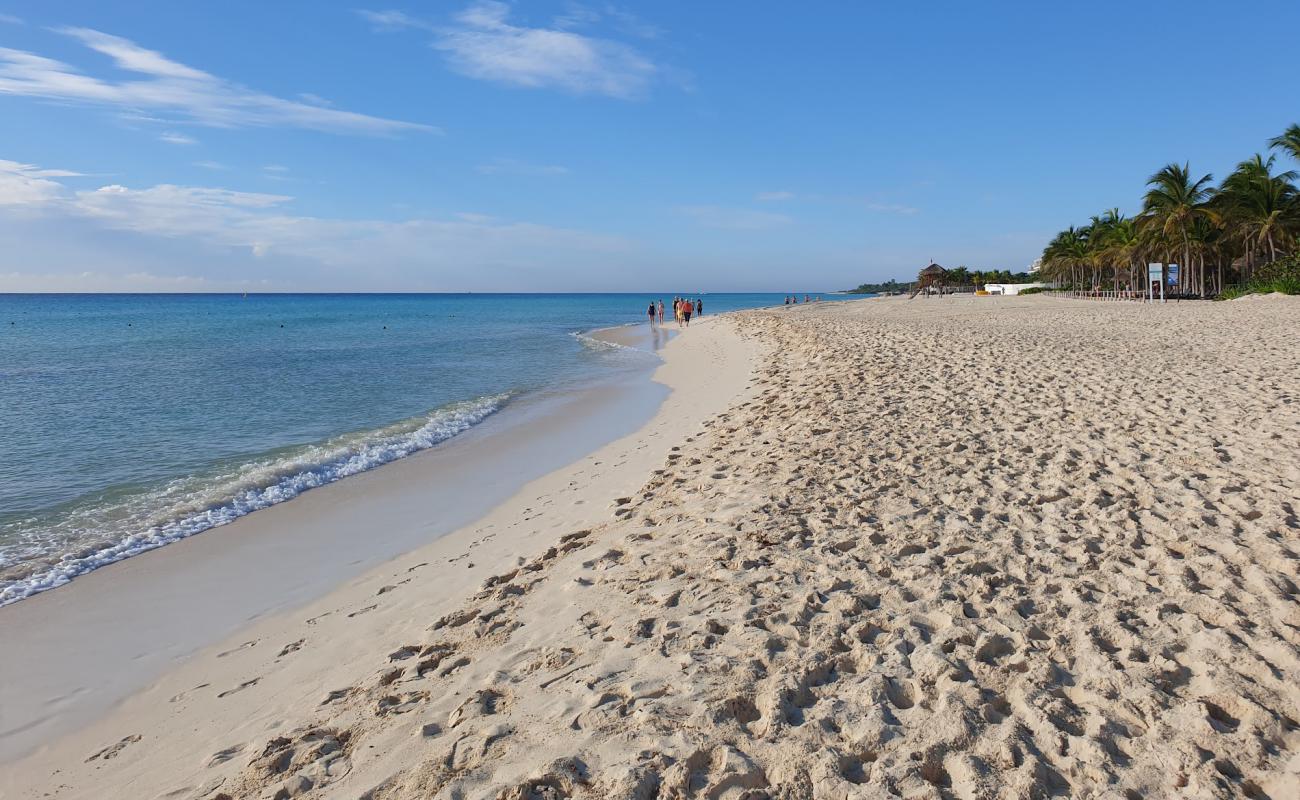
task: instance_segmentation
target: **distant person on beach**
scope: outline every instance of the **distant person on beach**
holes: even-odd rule
[[[662,326],[664,317],[664,313],[665,309],[662,299],[660,299],[657,304],[657,312],[658,324]]]
[[[805,294],[804,297],[804,303],[806,303],[810,302],[810,298],[809,295]]]
[[[698,317],[702,317],[704,312],[703,311],[703,306],[702,299],[697,299],[695,303],[695,315]]]
[[[790,306],[790,295],[789,297],[788,295],[784,297],[784,305],[788,306],[789,304]]]
[[[648,309],[648,314],[649,320],[651,327],[654,327],[656,320],[656,307],[654,301],[650,301]]]
[[[682,313],[685,325],[688,327],[692,316],[693,308],[692,302],[688,299],[685,299],[682,304]]]

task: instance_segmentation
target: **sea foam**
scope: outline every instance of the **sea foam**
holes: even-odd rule
[[[429,448],[471,428],[502,408],[510,398],[504,393],[448,405],[426,415],[378,429],[349,434],[240,465],[224,473],[197,479],[175,481],[155,491],[134,495],[122,503],[150,510],[148,518],[125,508],[95,509],[94,517],[116,516],[124,523],[120,532],[109,538],[81,545],[74,553],[50,553],[29,563],[32,571],[6,581],[0,579],[0,607],[65,584],[82,574],[228,523],[250,513],[292,499],[302,493]],[[36,554],[24,553],[24,561]]]

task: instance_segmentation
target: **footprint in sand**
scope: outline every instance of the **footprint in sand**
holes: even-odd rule
[[[226,762],[232,759],[244,750],[246,745],[242,744],[238,744],[219,751],[211,756],[206,763],[206,766],[210,768]]]
[[[300,639],[284,646],[277,656],[277,658],[282,658],[290,654],[299,650],[305,642],[305,639]]]
[[[237,693],[253,686],[260,682],[261,678],[257,677],[244,682],[235,688],[224,691],[217,695],[218,699]]]
[[[188,690],[183,691],[169,698],[169,703],[175,703],[188,698],[193,693],[201,689],[209,687],[210,683],[202,683]]]
[[[138,734],[134,734],[124,738],[118,742],[92,755],[85,760],[85,764],[95,760],[108,760],[116,757],[126,747],[131,744],[141,741],[142,736]]]
[[[258,640],[254,640],[245,642],[236,647],[217,654],[217,658],[222,658],[227,656],[253,647],[258,644]]]

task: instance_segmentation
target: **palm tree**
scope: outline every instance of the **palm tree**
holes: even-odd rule
[[[1069,276],[1070,281],[1077,289],[1082,283],[1082,271],[1092,262],[1088,242],[1088,229],[1072,227],[1057,234],[1044,250],[1042,270],[1055,278]]]
[[[1293,124],[1285,130],[1282,135],[1275,137],[1269,141],[1269,146],[1287,153],[1295,160],[1300,162],[1300,124]]]
[[[1288,247],[1300,234],[1300,192],[1293,183],[1300,173],[1289,171],[1273,175],[1275,157],[1256,154],[1252,159],[1241,162],[1225,180],[1216,197],[1216,203],[1221,209],[1228,229],[1242,241],[1248,267],[1253,264],[1256,253],[1266,252],[1269,262],[1279,259],[1279,246]]]
[[[1213,221],[1218,216],[1206,204],[1211,197],[1212,174],[1193,180],[1188,163],[1181,166],[1172,162],[1150,177],[1147,182],[1149,189],[1144,199],[1143,215],[1151,225],[1169,237],[1178,239],[1182,246],[1182,272],[1179,282],[1205,296],[1204,277],[1194,275],[1191,268],[1191,227],[1197,218],[1207,218]]]
[[[1138,222],[1131,218],[1119,216],[1110,228],[1106,250],[1107,256],[1114,266],[1115,278],[1115,288],[1119,289],[1119,265],[1123,264],[1128,273],[1127,284],[1130,288],[1139,285],[1138,274],[1141,268],[1142,255],[1144,244]]]

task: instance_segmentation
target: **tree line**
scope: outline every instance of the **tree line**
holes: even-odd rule
[[[1027,283],[1041,280],[1037,274],[1025,272],[1014,273],[1006,269],[973,270],[963,266],[945,270],[944,283],[948,286],[965,286],[974,285],[981,286],[988,283]],[[908,281],[897,281],[892,279],[881,283],[865,283],[847,292],[851,294],[896,294],[910,291],[912,284]]]
[[[1300,191],[1297,170],[1278,171],[1277,154],[1258,154],[1240,163],[1217,187],[1211,174],[1196,177],[1188,163],[1167,165],[1148,178],[1141,213],[1129,218],[1114,207],[1079,227],[1072,226],[1057,234],[1042,252],[1042,276],[1079,288],[1144,290],[1148,263],[1179,264],[1175,292],[1203,297],[1221,294],[1228,285],[1250,283],[1264,266],[1300,254]],[[1293,125],[1269,142],[1270,149],[1300,163],[1300,125]]]

